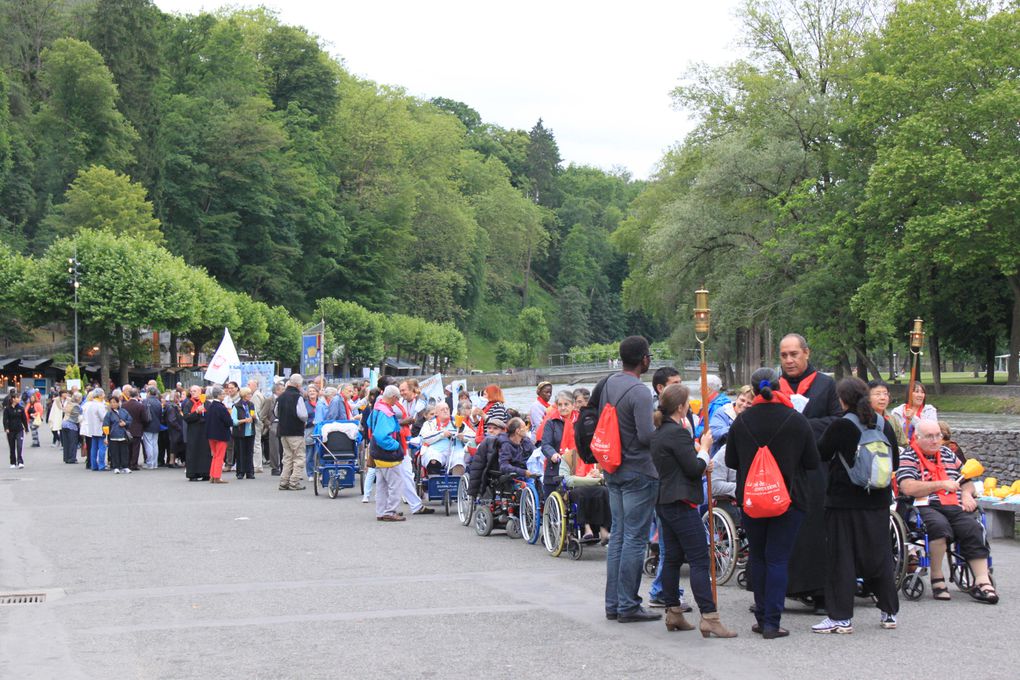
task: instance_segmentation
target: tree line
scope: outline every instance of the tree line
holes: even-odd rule
[[[352,76],[307,29],[284,24],[268,9],[229,10],[185,16],[165,14],[147,0],[0,0],[0,239],[7,248],[27,256],[43,257],[55,243],[84,229],[108,230],[122,239],[155,244],[228,289],[312,323],[324,298],[343,299],[376,314],[416,317],[493,341],[520,342],[509,319],[534,306],[550,321],[551,349],[563,351],[575,344],[611,340],[628,332],[665,333],[663,325],[640,310],[625,310],[621,299],[626,259],[608,240],[643,185],[624,172],[563,165],[552,129],[540,120],[529,130],[510,129],[486,122],[467,104],[440,97],[426,101],[393,87]]]
[[[1016,113],[1020,108],[1020,10],[1016,4],[965,0],[916,0],[892,5],[864,0],[748,0],[741,15],[747,57],[716,68],[693,66],[673,95],[677,106],[696,114],[697,128],[662,159],[660,172],[635,200],[612,240],[630,259],[624,291],[627,304],[674,323],[673,343],[690,346],[693,291],[705,283],[712,293],[713,347],[731,382],[745,382],[754,366],[777,361],[772,352],[780,334],[796,330],[808,337],[820,364],[877,378],[896,353],[901,368],[907,355],[907,333],[914,317],[923,317],[928,341],[925,348],[937,385],[947,356],[985,365],[987,382],[993,382],[996,352],[1009,345],[1008,382],[1020,383],[1020,144]]]

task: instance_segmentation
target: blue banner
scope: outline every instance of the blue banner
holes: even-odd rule
[[[321,335],[317,333],[313,335],[302,335],[301,369],[302,376],[315,376],[320,374],[322,365],[321,348]]]
[[[241,362],[241,386],[247,386],[251,380],[255,380],[258,384],[258,389],[263,395],[267,396],[271,393],[276,367],[276,362]]]

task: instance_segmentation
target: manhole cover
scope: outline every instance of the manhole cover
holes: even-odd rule
[[[0,594],[0,606],[7,605],[36,604],[40,604],[46,601],[46,593],[7,593],[5,594]]]

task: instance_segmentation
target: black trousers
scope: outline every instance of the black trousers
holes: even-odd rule
[[[120,469],[129,468],[129,443],[125,440],[110,440],[108,450],[109,466],[114,469]]]
[[[245,437],[234,437],[232,438],[235,461],[235,471],[238,479],[246,475],[254,475],[253,457],[254,449],[254,436],[249,436]]]
[[[63,459],[65,463],[76,463],[77,459],[77,451],[79,435],[78,431],[68,428],[61,428],[60,433],[61,441],[63,449]]]
[[[7,439],[10,450],[10,465],[23,464],[23,450],[24,430],[18,430],[16,431],[12,430],[6,433]]]
[[[863,578],[865,588],[876,596],[880,610],[895,615],[900,607],[893,571],[893,561],[890,543],[889,512],[888,508],[868,509],[840,509],[826,508],[825,513],[827,536],[827,576],[825,588],[826,607],[829,617],[834,620],[848,620],[853,617],[854,601],[857,589],[856,578]]]
[[[162,430],[158,433],[157,444],[157,465],[161,467],[166,466],[168,458],[169,442],[169,437],[168,430]]]
[[[129,454],[129,463],[128,467],[133,470],[139,469],[139,457],[141,445],[141,436],[137,437],[131,437],[128,444]]]

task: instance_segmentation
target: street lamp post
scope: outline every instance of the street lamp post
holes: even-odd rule
[[[80,272],[77,257],[77,251],[75,246],[73,257],[68,259],[68,263],[69,283],[73,286],[74,302],[73,308],[74,314],[74,362],[77,367],[79,364],[79,346],[78,323],[78,291],[80,284],[79,278]]]

